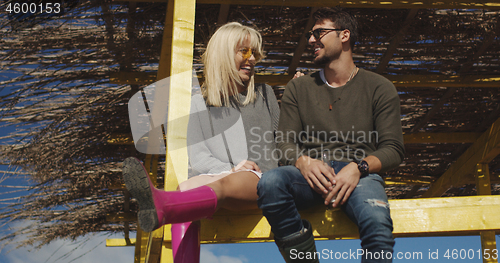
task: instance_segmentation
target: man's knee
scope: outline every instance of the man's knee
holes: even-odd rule
[[[372,222],[371,223],[376,225],[381,224],[383,225],[390,224],[392,225],[392,221],[390,215],[390,209],[389,204],[387,201],[376,199],[369,199],[364,201],[370,206],[370,215],[368,220]]]
[[[259,208],[263,209],[270,204],[275,205],[279,203],[282,203],[283,199],[289,197],[290,193],[289,192],[291,181],[289,177],[289,173],[296,169],[295,167],[287,167],[283,166],[269,171],[263,174],[257,185],[258,202]]]
[[[389,236],[392,236],[393,224],[390,214],[389,204],[385,201],[373,199],[370,199],[365,201],[370,206],[362,213],[366,216],[360,220],[359,224],[360,230],[360,234],[364,233],[370,236],[370,234]]]
[[[260,192],[264,192],[269,190],[272,191],[277,189],[275,188],[285,185],[290,182],[289,181],[287,175],[288,171],[287,171],[286,167],[278,167],[278,168],[270,170],[270,171],[264,173],[258,183],[257,187],[258,193]]]

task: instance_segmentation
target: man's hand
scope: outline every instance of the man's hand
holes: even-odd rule
[[[231,171],[231,172],[235,172],[243,170],[251,170],[256,171],[261,173],[261,171],[257,164],[255,162],[246,160],[242,160],[237,166],[232,168]]]
[[[335,173],[333,169],[327,165],[322,161],[305,156],[301,156],[296,162],[295,165],[301,172],[304,177],[312,189],[313,188],[318,194],[326,194],[333,190],[333,185],[335,185]]]
[[[339,204],[342,205],[346,202],[352,192],[356,187],[359,182],[361,174],[358,169],[357,164],[352,162],[346,166],[337,174],[335,178],[336,184],[332,191],[327,194],[322,196],[325,198],[325,205],[329,205],[332,198],[336,195],[335,201],[332,205],[332,207],[337,207]]]

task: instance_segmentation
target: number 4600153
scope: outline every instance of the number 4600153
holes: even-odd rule
[[[33,14],[40,13],[60,13],[61,11],[61,4],[59,3],[38,3],[40,4],[32,3],[9,3],[6,7],[6,11],[10,14],[15,13],[13,14],[18,14],[22,13],[24,14],[29,13]]]
[[[478,258],[476,259],[481,259],[481,255],[484,259],[490,259],[497,260],[498,258],[498,250],[496,249],[486,249],[480,250],[482,249],[475,250],[471,249],[465,250],[467,249],[447,249],[443,256],[444,258],[449,259],[473,259]]]

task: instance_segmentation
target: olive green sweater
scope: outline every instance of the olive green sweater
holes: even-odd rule
[[[326,84],[322,77],[322,71],[291,80],[287,85],[282,98],[279,125],[277,134],[278,148],[281,154],[281,162],[292,166],[300,156],[305,155],[318,159],[326,156],[329,160],[350,161],[363,158],[370,155],[376,156],[382,163],[382,172],[396,167],[402,162],[404,155],[404,148],[401,122],[399,97],[395,87],[388,79],[374,73],[362,69],[344,86],[333,88]]]

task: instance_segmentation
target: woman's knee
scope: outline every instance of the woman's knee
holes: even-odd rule
[[[177,190],[182,191],[186,191],[197,187],[197,185],[193,184],[193,182],[189,180],[187,180],[182,182],[178,185]]]

